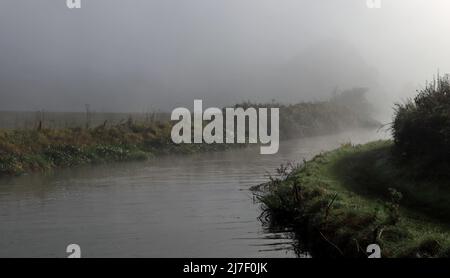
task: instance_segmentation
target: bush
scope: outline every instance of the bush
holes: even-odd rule
[[[392,128],[396,151],[397,155],[404,159],[410,159],[420,161],[424,171],[428,171],[431,169],[443,169],[448,168],[448,162],[450,158],[450,84],[449,75],[437,78],[431,83],[426,85],[413,100],[401,105],[397,105],[395,113],[395,117]]]

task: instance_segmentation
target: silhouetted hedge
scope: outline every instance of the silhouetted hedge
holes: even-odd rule
[[[438,168],[442,174],[443,170],[448,169],[450,157],[450,84],[449,75],[443,77],[439,77],[419,91],[418,95],[413,100],[401,105],[397,105],[395,113],[395,118],[392,127],[396,153],[404,159],[419,161],[423,172],[434,173]]]

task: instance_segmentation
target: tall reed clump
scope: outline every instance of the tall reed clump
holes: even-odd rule
[[[449,175],[450,145],[450,83],[449,74],[442,77],[438,76],[434,81],[426,85],[424,89],[420,90],[415,98],[403,104],[396,104],[395,116],[392,127],[392,131],[395,144],[395,154],[404,161],[413,161],[416,166],[417,173],[420,175],[434,176]]]

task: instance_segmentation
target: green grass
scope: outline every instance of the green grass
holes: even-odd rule
[[[130,115],[127,121],[122,121],[118,124],[109,125],[106,119],[103,123],[95,122],[97,126],[92,128],[89,120],[80,127],[80,123],[64,128],[49,128],[50,123],[41,120],[35,124],[33,129],[0,130],[0,175],[16,175],[38,171],[46,171],[57,168],[113,161],[143,160],[157,155],[174,153],[187,154],[205,151],[219,151],[243,145],[241,144],[173,144],[170,134],[173,122],[153,120],[153,114],[151,118],[145,121],[132,119]],[[344,104],[348,101],[337,102],[338,98],[333,100],[314,103],[300,103],[288,106],[277,103],[266,104],[244,103],[236,105],[242,107],[280,107],[280,133],[281,139],[310,136],[327,133],[331,133],[354,127],[373,127],[378,124],[367,115],[360,115]],[[63,121],[67,115],[52,113],[52,120],[56,121],[58,114]],[[79,120],[80,115],[71,115]],[[358,98],[357,103],[364,101]]]
[[[398,164],[391,156],[392,143],[388,141],[379,141],[364,145],[354,146],[347,144],[334,151],[319,155],[280,179],[273,179],[259,198],[263,205],[265,218],[271,226],[287,226],[294,229],[303,245],[316,257],[366,257],[365,247],[373,242],[381,245],[383,257],[450,257],[450,207],[446,201],[450,196],[450,188],[445,188],[446,180],[418,180],[408,174],[409,169],[404,165]]]
[[[448,178],[438,176],[425,178],[426,177],[419,178],[412,174],[416,167],[416,163],[411,162],[406,165],[402,162],[396,160],[392,154],[391,144],[384,142],[378,142],[366,146],[362,151],[357,151],[362,147],[355,147],[350,155],[344,156],[338,163],[334,164],[333,174],[342,181],[342,185],[348,189],[364,196],[375,198],[386,198],[388,188],[395,188],[403,194],[402,205],[411,210],[425,214],[429,217],[435,218],[439,220],[450,221],[450,188]]]
[[[142,124],[134,123],[130,121],[126,123],[107,127],[101,126],[94,128],[74,128],[30,130],[0,130],[0,175],[20,175],[20,174],[88,164],[120,161],[143,160],[159,155],[172,153],[185,154],[207,151],[223,150],[231,146],[222,144],[174,144],[170,138],[171,122]]]

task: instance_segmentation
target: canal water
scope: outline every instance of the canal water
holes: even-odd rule
[[[80,245],[82,257],[296,257],[290,233],[269,231],[259,222],[260,205],[255,202],[249,187],[267,181],[266,173],[272,173],[281,163],[300,162],[320,152],[332,149],[343,143],[361,143],[387,137],[386,133],[373,130],[357,130],[334,135],[320,136],[280,142],[280,151],[274,155],[260,155],[258,146],[224,152],[162,157],[143,162],[120,163],[81,167],[61,170],[50,173],[0,179],[0,257],[67,257],[66,246],[73,243]]]

